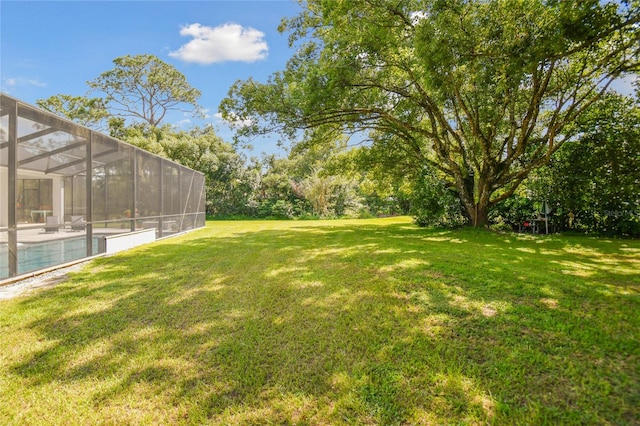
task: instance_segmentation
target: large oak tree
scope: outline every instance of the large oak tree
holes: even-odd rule
[[[253,123],[239,131],[241,137],[276,131],[298,138],[300,131],[367,132],[376,148],[387,149],[415,170],[426,167],[435,168],[457,193],[471,221],[476,226],[486,225],[489,211],[497,203],[511,195],[532,170],[544,164],[567,141],[574,137],[574,121],[607,91],[613,80],[638,70],[640,11],[638,1],[486,0],[309,0],[301,2],[304,11],[296,17],[282,21],[281,31],[290,33],[290,43],[298,48],[284,70],[271,76],[266,84],[250,80],[236,82],[219,108],[227,119]]]

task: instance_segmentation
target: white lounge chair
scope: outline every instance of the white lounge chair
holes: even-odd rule
[[[72,215],[70,219],[71,219],[71,224],[70,222],[71,230],[74,231],[84,231],[86,228],[86,221],[85,223],[84,218],[82,215],[76,216],[77,215]]]
[[[61,225],[60,224],[59,217],[57,216],[47,216],[45,225],[44,229],[45,233],[56,232],[58,232]]]

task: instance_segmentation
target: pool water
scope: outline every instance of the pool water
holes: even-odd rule
[[[18,251],[18,275],[37,270],[65,263],[86,257],[86,238],[80,237],[78,238],[66,239],[46,242],[42,243],[19,244]],[[8,246],[4,244],[0,246],[0,279],[8,278]],[[93,246],[93,255],[98,254],[98,239],[94,237]]]

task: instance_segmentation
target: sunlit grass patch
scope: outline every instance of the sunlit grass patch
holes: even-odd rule
[[[472,230],[447,231],[415,228],[407,218],[342,221],[211,222],[205,229],[95,261],[61,285],[26,297],[0,302],[0,424],[542,424],[634,424],[640,416],[640,273],[640,242],[557,236],[504,235]]]

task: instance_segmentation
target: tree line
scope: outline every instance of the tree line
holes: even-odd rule
[[[219,108],[226,119],[253,123],[238,130],[235,144],[221,140],[210,127],[178,130],[163,122],[168,110],[180,109],[199,114],[199,94],[176,69],[150,54],[114,59],[115,68],[90,81],[90,96],[56,95],[37,104],[83,124],[107,129],[114,136],[206,173],[208,214],[220,217],[325,217],[412,214],[420,225],[475,226],[517,230],[549,211],[551,228],[640,237],[640,120],[638,94],[620,95],[610,89],[615,81],[638,72],[640,7],[637,1],[605,2],[519,1],[399,1],[363,0],[328,2],[307,1],[300,16],[283,20],[279,30],[287,32],[296,51],[285,68],[262,83],[251,79],[234,83]],[[275,131],[291,143],[287,157],[245,158],[235,147],[245,139]],[[348,147],[354,136],[361,140],[358,147]]]

